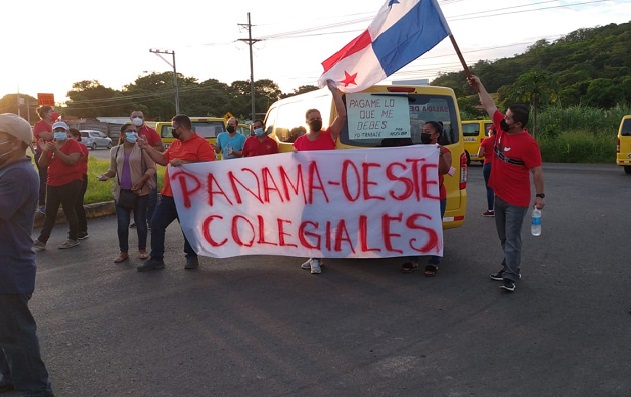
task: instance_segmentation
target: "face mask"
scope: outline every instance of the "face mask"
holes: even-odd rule
[[[229,133],[233,133],[235,131],[235,127],[231,125],[230,124],[227,128],[227,130]]]
[[[51,116],[51,120],[54,121],[55,121],[59,118],[59,114],[57,112],[53,112]]]
[[[500,123],[500,127],[504,132],[508,132],[510,129],[511,128],[505,120],[501,120]]]
[[[126,139],[127,141],[131,143],[135,143],[136,142],[138,137],[137,136],[135,132],[127,132],[125,133]]]
[[[172,129],[171,131],[171,135],[174,137],[172,138],[179,139],[180,135],[177,131],[178,130]]]
[[[18,149],[16,148],[14,148],[0,155],[0,160],[12,153],[14,151]],[[11,140],[7,141],[0,143],[0,146],[2,146],[9,143],[14,142],[14,140]],[[0,161],[0,167],[4,166],[3,165],[2,161]]]
[[[432,138],[431,134],[422,133],[421,136],[421,140],[422,144],[429,144],[432,142]]]
[[[264,131],[263,128],[258,128],[254,130],[255,135],[259,137],[264,135]]]
[[[136,126],[142,126],[143,124],[143,119],[138,117],[136,117],[132,119],[132,123]]]
[[[322,126],[322,121],[320,120],[314,120],[308,123],[311,129],[313,132],[317,132],[321,130]]]
[[[66,139],[67,139],[67,133],[65,132],[54,132],[54,139],[58,141],[62,141]]]

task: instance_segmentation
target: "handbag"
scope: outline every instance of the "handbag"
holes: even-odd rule
[[[137,205],[137,201],[139,196],[133,191],[129,189],[124,189],[120,188],[119,193],[119,197],[117,203],[118,206],[124,209],[129,210],[135,210]],[[121,187],[119,175],[117,171],[118,186]],[[120,145],[116,152],[116,158],[117,158],[120,147]]]

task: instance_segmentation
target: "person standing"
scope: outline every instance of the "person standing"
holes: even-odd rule
[[[217,143],[212,146],[216,153],[222,153],[222,160],[234,159],[237,158],[242,157],[242,152],[246,138],[243,134],[238,133],[238,120],[232,116],[227,123],[227,132],[221,132],[217,137]]]
[[[299,136],[295,141],[293,145],[295,151],[327,150],[331,150],[335,149],[336,142],[346,121],[346,108],[344,104],[340,93],[337,89],[335,83],[331,80],[327,80],[327,87],[331,91],[337,116],[331,125],[326,129],[322,130],[322,119],[320,111],[316,109],[311,109],[307,110],[305,115],[309,130],[306,134]],[[301,269],[310,270],[312,274],[320,274],[322,258],[310,258],[301,265]]]
[[[36,111],[40,119],[33,127],[33,133],[36,144],[34,155],[35,162],[38,169],[40,187],[39,185],[38,211],[41,213],[45,213],[46,190],[47,172],[47,167],[41,167],[39,164],[39,159],[43,151],[40,144],[40,140],[44,142],[49,142],[53,140],[52,124],[56,121],[58,115],[52,106],[41,106],[36,109]]]
[[[36,268],[35,255],[32,249],[31,235],[38,198],[39,183],[37,174],[32,166],[30,158],[26,157],[26,152],[33,140],[32,130],[28,122],[13,113],[0,114],[0,250],[2,257],[0,264],[0,393],[15,390],[29,396],[53,396],[47,370],[41,356],[36,323],[27,305],[35,289]]]
[[[84,204],[84,199],[88,184],[88,164],[89,152],[87,146],[80,144],[80,148],[82,149],[82,153],[78,163],[79,166],[83,175],[81,188],[75,206],[75,212],[77,213],[78,225],[78,233],[77,237],[79,240],[83,240],[89,237],[87,226],[87,219]],[[70,128],[67,135],[69,139],[73,139],[80,143],[82,140],[81,132],[75,128]]]
[[[59,206],[62,206],[64,214],[69,225],[68,239],[59,245],[59,249],[71,248],[79,245],[78,236],[78,222],[75,205],[81,189],[83,177],[82,168],[79,162],[82,153],[81,144],[74,140],[66,138],[69,129],[66,123],[62,122],[53,123],[54,142],[40,143],[43,151],[39,161],[40,166],[48,168],[46,211],[44,224],[39,236],[33,243],[33,249],[42,250],[46,248],[46,244],[54,226]]]
[[[155,163],[145,151],[141,150],[137,143],[138,136],[133,125],[126,124],[121,127],[120,136],[123,142],[110,149],[110,166],[108,171],[98,177],[101,182],[116,177],[113,187],[113,193],[116,205],[117,225],[117,230],[120,252],[114,260],[115,264],[129,259],[128,250],[129,225],[132,211],[134,212],[134,216],[138,238],[139,259],[147,259],[146,244],[148,230],[146,217],[147,211],[148,196],[150,189],[154,187]],[[121,190],[128,190],[138,195],[134,209],[120,207],[119,201]]]
[[[276,141],[268,136],[266,133],[263,121],[258,119],[252,123],[254,135],[247,138],[244,144],[242,153],[244,157],[251,157],[278,153],[278,145]]]
[[[496,139],[489,183],[495,194],[494,207],[496,226],[504,255],[501,271],[490,275],[493,280],[501,281],[500,288],[510,292],[515,291],[515,282],[521,278],[520,268],[521,264],[521,232],[524,218],[531,204],[531,187],[530,176],[532,172],[535,191],[534,206],[542,210],[545,205],[544,182],[540,149],[536,141],[525,129],[529,119],[529,110],[526,105],[518,104],[510,105],[504,115],[498,110],[493,100],[478,77],[472,75],[467,81],[478,93],[482,106],[492,119],[496,129]]]
[[[440,209],[441,219],[443,218],[446,208],[447,197],[446,188],[444,185],[444,175],[449,173],[452,166],[452,157],[451,153],[447,147],[440,146],[439,160],[437,172],[438,172],[440,195]],[[439,144],[439,142],[444,130],[442,122],[428,121],[422,126],[421,140],[422,144],[430,144],[434,145]],[[438,275],[441,257],[432,255],[429,260],[428,266],[426,265],[424,273],[426,277],[432,277]],[[420,257],[410,257],[410,261],[403,264],[401,269],[403,273],[409,273],[418,268]]]
[[[495,126],[491,125],[488,130],[488,137],[481,142],[477,157],[484,157],[483,166],[483,173],[487,195],[487,210],[481,214],[486,217],[494,217],[494,194],[493,190],[489,185],[489,180],[492,166],[491,162],[494,155],[495,137]]]
[[[135,126],[138,137],[142,137],[151,146],[160,152],[164,152],[165,150],[164,144],[160,136],[156,130],[146,125],[144,121],[144,116],[143,111],[135,110],[130,113],[130,119],[133,125]],[[157,173],[155,173],[153,177],[154,179],[153,188],[149,190],[148,202],[146,218],[148,222],[150,221],[156,206],[158,198],[157,185]]]
[[[172,133],[175,139],[166,151],[162,153],[152,147],[142,137],[138,141],[138,145],[158,164],[165,166],[170,165],[177,168],[183,164],[212,161],[215,159],[215,153],[209,142],[195,133],[192,129],[192,125],[189,116],[180,114],[173,117],[172,122]],[[140,272],[165,268],[164,258],[166,229],[175,219],[179,219],[171,187],[168,167],[164,179],[164,186],[161,190],[162,200],[157,206],[151,221],[151,249],[150,258],[136,268]],[[184,234],[184,251],[186,255],[186,262],[185,269],[195,269],[199,266],[197,254],[190,245]]]

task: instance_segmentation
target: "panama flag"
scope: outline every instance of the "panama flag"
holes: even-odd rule
[[[358,92],[379,82],[431,49],[450,34],[450,30],[436,0],[387,0],[367,29],[343,48],[322,63],[324,71],[318,82],[319,86],[324,87],[328,79],[333,80],[342,92]]]

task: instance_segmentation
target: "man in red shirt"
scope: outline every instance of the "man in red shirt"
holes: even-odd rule
[[[493,121],[496,131],[496,136],[489,183],[495,194],[494,210],[496,226],[504,254],[503,267],[499,272],[491,275],[492,280],[502,281],[500,288],[510,292],[514,291],[516,281],[521,278],[520,268],[521,260],[521,231],[524,218],[531,204],[530,174],[532,173],[536,192],[534,202],[535,207],[543,209],[545,205],[544,182],[540,149],[537,143],[525,129],[529,118],[529,108],[525,105],[510,105],[504,115],[498,110],[493,100],[477,76],[473,76],[468,79],[469,84],[477,90],[482,105]]]
[[[298,137],[293,144],[294,150],[299,151],[322,150],[330,150],[335,149],[335,145],[346,121],[346,108],[344,104],[340,93],[337,89],[335,83],[331,80],[327,80],[327,86],[332,94],[337,115],[332,124],[327,128],[322,131],[322,119],[320,111],[316,109],[309,109],[306,113],[306,121],[309,126],[309,131],[305,134]],[[301,265],[301,269],[310,270],[312,274],[321,274],[321,269],[320,265],[323,258],[310,258]]]
[[[254,136],[251,136],[246,139],[242,152],[243,157],[249,157],[265,155],[278,153],[278,145],[276,141],[268,136],[266,133],[263,121],[258,119],[252,123],[254,134]]]
[[[183,164],[210,161],[215,160],[215,153],[209,142],[195,133],[192,129],[192,125],[189,117],[185,115],[175,115],[172,120],[172,133],[176,139],[163,154],[150,145],[145,138],[139,138],[137,142],[141,149],[145,150],[156,163],[165,166],[169,165],[177,167]],[[156,269],[161,269],[165,268],[164,257],[166,229],[178,216],[170,183],[168,167],[165,175],[164,186],[161,191],[162,197],[160,204],[156,208],[151,221],[151,249],[150,258],[136,269],[141,272]],[[184,250],[186,254],[186,262],[185,269],[194,269],[198,267],[198,259],[196,253],[193,249],[184,235]]]
[[[136,128],[138,137],[143,137],[149,145],[161,153],[165,151],[165,148],[160,136],[156,130],[144,124],[144,116],[143,111],[135,110],[130,113],[130,119],[132,123]],[[147,214],[146,218],[149,223],[157,205],[157,173],[153,175],[155,188],[149,190],[149,200],[147,206]],[[134,223],[129,227],[135,227]]]

